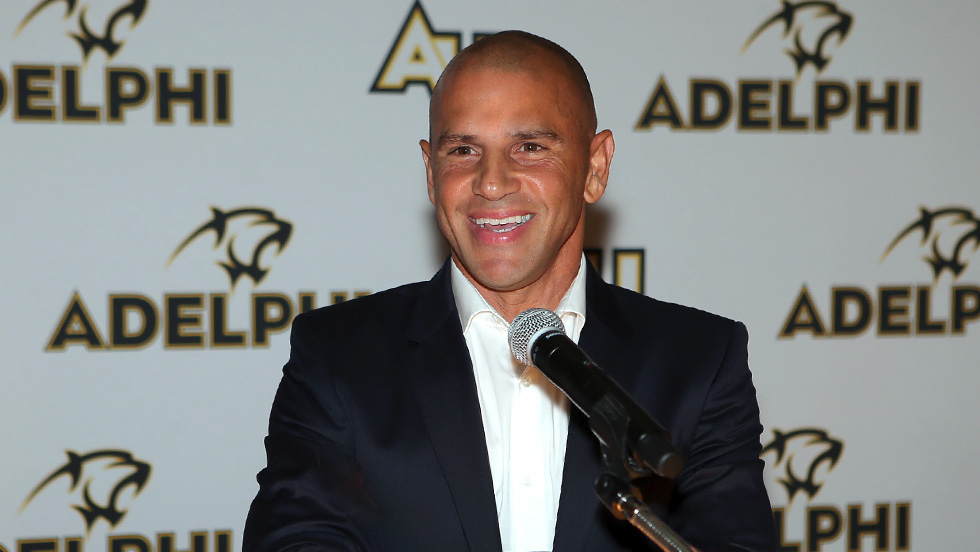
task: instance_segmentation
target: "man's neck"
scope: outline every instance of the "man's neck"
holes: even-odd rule
[[[577,275],[580,267],[580,256],[574,264],[570,263],[566,266],[556,267],[531,284],[516,290],[496,290],[486,287],[475,281],[469,273],[454,258],[453,261],[467,279],[487,302],[494,309],[508,322],[512,321],[518,314],[530,308],[544,308],[555,311]]]

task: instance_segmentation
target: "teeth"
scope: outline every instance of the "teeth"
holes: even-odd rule
[[[497,226],[511,224],[522,224],[528,221],[533,216],[530,214],[508,217],[500,219],[492,218],[482,218],[474,219],[474,221],[477,225],[484,226],[490,225],[491,226]]]
[[[530,220],[533,215],[527,214],[525,215],[515,216],[498,219],[496,218],[483,218],[473,219],[474,223],[484,228],[507,226],[502,228],[488,228],[495,233],[505,233],[511,231]]]

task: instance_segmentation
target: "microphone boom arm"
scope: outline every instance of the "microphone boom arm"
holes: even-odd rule
[[[665,552],[695,552],[691,546],[652,512],[634,492],[633,479],[654,472],[666,478],[676,478],[683,466],[683,459],[671,442],[669,434],[583,351],[565,333],[560,318],[548,309],[527,309],[515,318],[508,332],[508,342],[516,360],[534,365],[588,417],[590,428],[599,441],[601,453],[601,471],[595,482],[595,490],[601,502],[618,518],[628,521]]]
[[[625,448],[627,430],[630,420],[626,411],[613,396],[608,395],[595,404],[589,419],[590,427],[600,442],[602,466],[600,473],[595,482],[595,490],[600,500],[612,513],[617,519],[625,519],[665,552],[694,552],[693,548],[652,511],[635,493],[631,480],[633,475],[631,467],[633,463]]]
[[[664,477],[675,478],[683,468],[683,459],[671,442],[668,433],[633,400],[625,390],[610,378],[576,345],[562,331],[552,330],[536,338],[530,348],[530,357],[541,372],[569,397],[571,401],[591,419],[595,413],[597,406],[604,401],[616,403],[624,411],[626,432],[620,436],[596,434],[599,439],[610,446],[620,446],[623,451],[622,457],[629,469],[637,475],[645,475],[651,470]]]

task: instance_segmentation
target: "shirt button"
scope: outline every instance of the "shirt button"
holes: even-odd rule
[[[531,486],[531,481],[530,477],[526,476],[521,479],[521,485],[527,487]]]
[[[531,383],[531,380],[529,376],[524,376],[521,380],[521,384],[525,387],[530,387]]]

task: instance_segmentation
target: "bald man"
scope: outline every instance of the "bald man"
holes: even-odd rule
[[[259,475],[260,489],[250,511],[244,537],[244,550],[502,551],[507,552],[656,550],[634,529],[614,519],[597,501],[592,485],[600,470],[598,447],[585,419],[538,370],[512,358],[505,339],[509,322],[525,308],[544,307],[559,314],[570,337],[662,423],[688,461],[684,470],[673,482],[652,475],[635,482],[652,508],[701,551],[776,550],[771,511],[761,476],[759,411],[747,364],[746,331],[741,324],[686,307],[661,302],[602,282],[583,258],[585,206],[602,198],[615,148],[611,131],[597,132],[594,104],[586,75],[574,57],[553,42],[523,32],[511,31],[485,38],[456,55],[442,75],[431,98],[429,139],[421,141],[428,193],[452,256],[432,279],[300,315],[293,324],[290,356],[273,406],[266,446],[269,464]]]

